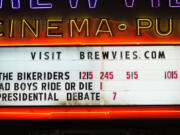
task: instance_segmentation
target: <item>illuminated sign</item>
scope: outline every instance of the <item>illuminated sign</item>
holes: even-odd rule
[[[98,106],[102,108],[104,106],[112,106],[115,108],[119,106],[132,106],[163,105],[167,106],[180,105],[179,79],[180,65],[179,59],[180,49],[179,45],[180,43],[180,18],[178,14],[180,11],[180,0],[115,0],[113,1],[103,0],[14,0],[0,0],[0,100],[0,107],[13,106],[27,107],[34,106],[48,106],[50,109],[53,105],[58,107],[67,106],[87,106],[91,107]]]
[[[179,44],[180,42],[179,36],[180,32],[179,27],[180,19],[177,13],[180,11],[180,8],[173,8],[175,7],[179,7],[179,1],[175,0],[167,0],[163,1],[157,0],[153,0],[139,1],[135,0],[113,1],[110,5],[109,1],[95,0],[87,0],[83,1],[77,0],[49,1],[30,0],[25,2],[20,0],[10,0],[6,1],[0,0],[0,15],[1,13],[0,22],[0,46],[27,46],[31,45],[35,46],[48,45],[54,46],[59,45],[113,45],[156,44]]]
[[[39,0],[29,0],[29,4],[31,9],[43,9],[52,8],[52,4],[50,3],[40,3]],[[21,5],[20,7],[21,3],[20,5],[20,0],[11,0],[11,4],[13,9],[20,9]],[[3,0],[0,0],[0,8],[4,7],[3,6]]]
[[[179,57],[180,59],[180,47],[162,47],[157,47],[69,47],[60,47],[20,48],[1,48],[0,51],[0,101],[0,106],[57,106],[84,105],[88,106],[97,105],[103,106],[108,105],[180,105],[179,76],[180,68]]]
[[[52,3],[39,2],[39,0],[29,0],[29,4],[31,9],[42,9],[53,8]],[[174,8],[179,8],[180,6],[180,1],[178,0],[169,0],[169,7]],[[11,0],[11,4],[13,9],[20,9],[21,1],[19,0]],[[135,0],[124,0],[125,4],[126,7],[129,8],[133,8],[135,3]],[[161,1],[159,0],[151,0],[151,2],[152,8],[156,8],[160,7],[161,3],[160,5]],[[79,0],[69,0],[70,7],[73,8],[77,8],[79,3]],[[96,7],[98,0],[87,0],[89,5],[89,8],[96,8]],[[3,6],[3,0],[0,0],[0,8],[4,7]]]

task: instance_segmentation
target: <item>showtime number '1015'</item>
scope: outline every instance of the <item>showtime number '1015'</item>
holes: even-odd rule
[[[178,79],[179,75],[178,76],[178,71],[166,71],[164,77],[166,79]]]

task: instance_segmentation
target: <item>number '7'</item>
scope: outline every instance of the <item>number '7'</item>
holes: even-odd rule
[[[117,92],[113,92],[113,96],[114,94],[113,99],[114,100],[116,100]]]

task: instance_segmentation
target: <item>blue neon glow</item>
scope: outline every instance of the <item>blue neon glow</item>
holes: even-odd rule
[[[180,8],[180,0],[169,0],[169,6],[173,8]]]
[[[11,0],[11,3],[12,9],[20,9],[20,0]],[[3,6],[3,0],[0,0],[0,8],[4,7]]]
[[[131,8],[135,7],[134,6],[134,4],[135,0],[125,0],[125,3],[126,7]]]
[[[160,0],[151,0],[151,3],[153,8],[157,8],[160,7]]]
[[[30,0],[30,8],[33,9],[48,9],[52,8],[52,3],[44,3],[46,2],[40,3],[39,0]]]
[[[88,0],[89,9],[90,8],[96,8],[96,7],[98,0]],[[70,6],[72,8],[77,8],[78,6],[79,0],[69,0]]]

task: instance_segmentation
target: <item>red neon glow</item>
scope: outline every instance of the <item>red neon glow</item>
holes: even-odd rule
[[[14,108],[1,108],[0,111],[0,119],[139,119],[166,118],[180,118],[180,107],[174,106],[170,107],[83,107],[41,107],[35,108],[31,107],[27,108],[22,107]]]
[[[109,23],[110,23],[112,28],[112,32],[114,36],[112,37],[109,36],[109,33],[100,33],[98,37],[94,36],[97,28],[96,27],[98,26],[93,26],[98,23],[98,19],[94,19],[92,20],[95,24],[92,25],[92,28],[90,33],[91,37],[85,37],[85,32],[82,32],[79,36],[78,33],[74,32],[74,37],[70,38],[69,36],[68,27],[68,22],[65,22],[63,26],[65,30],[63,34],[63,37],[46,37],[46,36],[45,32],[42,32],[38,38],[31,37],[25,38],[17,38],[1,37],[0,42],[0,46],[58,46],[77,45],[81,46],[86,45],[152,45],[159,44],[157,45],[176,44],[180,44],[180,39],[176,36],[172,34],[171,36],[165,37],[161,37],[157,35],[153,31],[153,29],[147,32],[146,34],[146,31],[142,31],[142,36],[136,36],[136,30],[137,29],[132,26],[128,25],[126,31],[121,31],[117,29],[118,25],[121,24],[119,21],[114,21],[110,20]]]

